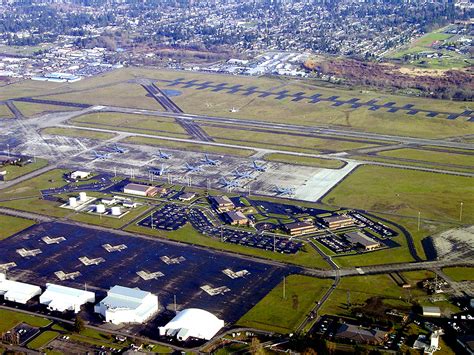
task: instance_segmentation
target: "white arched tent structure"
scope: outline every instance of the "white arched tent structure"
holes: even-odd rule
[[[224,327],[224,321],[218,318],[209,312],[201,309],[193,308],[189,308],[180,312],[167,324],[163,327],[159,327],[160,336],[166,336],[175,337],[180,341],[184,341],[190,338],[196,338],[210,340],[220,329]]]

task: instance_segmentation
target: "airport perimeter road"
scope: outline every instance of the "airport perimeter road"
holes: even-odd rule
[[[277,267],[287,268],[291,268],[294,272],[320,278],[331,278],[336,279],[341,277],[367,275],[387,273],[401,271],[406,271],[442,268],[452,266],[474,266],[474,260],[453,260],[431,261],[404,263],[398,263],[360,267],[342,268],[334,270],[323,270],[310,268],[281,262],[273,260],[260,258],[217,249],[210,249],[204,246],[197,245],[180,242],[164,238],[156,237],[114,229],[107,228],[96,225],[91,225],[79,222],[71,221],[64,218],[57,218],[30,212],[21,211],[4,207],[0,207],[0,214],[8,215],[25,218],[42,222],[48,222],[55,221],[101,231],[109,232],[125,236],[151,240],[159,240],[164,243],[185,247],[201,249],[219,254],[227,255],[245,260],[253,261]]]
[[[458,142],[449,140],[420,138],[390,135],[373,133],[339,128],[336,129],[323,126],[309,126],[290,124],[272,122],[249,119],[232,118],[192,114],[167,112],[119,107],[107,106],[101,110],[126,113],[134,113],[146,115],[163,116],[184,119],[218,123],[226,123],[235,126],[246,126],[273,129],[279,129],[283,131],[294,131],[310,133],[315,133],[327,136],[332,136],[349,137],[361,139],[385,141],[390,142],[399,142],[404,144],[421,145],[425,145],[474,150],[474,144]]]

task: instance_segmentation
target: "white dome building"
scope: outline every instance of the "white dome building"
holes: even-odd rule
[[[167,324],[163,327],[159,327],[159,332],[161,336],[175,337],[180,341],[185,341],[189,338],[196,338],[210,340],[220,329],[224,327],[224,321],[218,318],[209,312],[201,309],[193,308],[189,308],[180,312]]]

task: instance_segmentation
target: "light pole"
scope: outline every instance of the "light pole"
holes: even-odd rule
[[[9,160],[10,156],[9,144],[7,144],[7,153],[8,158]]]
[[[459,220],[462,221],[463,204],[463,202],[460,202],[460,213]]]
[[[418,215],[418,224],[417,228],[418,232],[420,229],[421,217],[421,213],[419,210]]]

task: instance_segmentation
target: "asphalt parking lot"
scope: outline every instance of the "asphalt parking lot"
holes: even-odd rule
[[[154,229],[169,230],[167,231],[177,230],[185,225],[187,221],[187,207],[173,204],[167,204],[150,213],[150,215],[138,222],[138,225]]]
[[[297,271],[293,266],[283,267],[271,266],[239,257],[234,257],[214,251],[205,250],[188,245],[179,245],[170,242],[130,237],[69,224],[51,222],[39,224],[5,240],[0,241],[0,264],[15,262],[17,266],[9,270],[9,278],[44,286],[48,282],[80,288],[87,284],[89,289],[96,290],[98,301],[104,295],[105,291],[116,284],[131,287],[136,287],[158,294],[161,305],[167,309],[173,309],[173,297],[176,296],[178,310],[191,307],[206,309],[229,323],[235,322],[282,280],[283,276]],[[204,285],[215,287],[227,286],[231,291],[213,297],[200,289]],[[75,280],[61,281],[55,276],[55,272],[60,270],[67,273],[79,271],[80,275]],[[84,256],[91,258],[103,257],[106,261],[97,265],[85,266],[78,259]],[[246,270],[251,274],[237,279],[231,279],[221,271],[228,269],[235,271]],[[144,280],[136,274],[142,270],[149,272],[162,272],[164,276],[156,279]],[[40,249],[41,253],[33,257],[22,257],[15,251],[20,248],[30,249]],[[63,236],[67,239],[59,244],[46,244],[40,239],[47,235],[51,237]],[[128,248],[115,252],[107,252],[102,245],[107,244],[113,245],[125,244]],[[175,264],[167,264],[161,260],[165,256],[172,258],[182,257],[185,261]],[[130,331],[136,334],[143,334],[148,331],[146,326],[130,326]],[[161,314],[151,323],[155,325],[163,325]],[[155,328],[153,337],[157,337]]]

